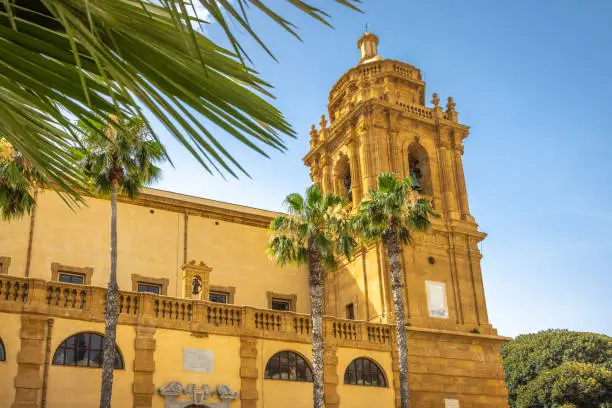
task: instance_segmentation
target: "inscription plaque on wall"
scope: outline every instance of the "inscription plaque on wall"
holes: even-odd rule
[[[445,399],[445,408],[460,408],[459,401],[460,400],[454,399]]]
[[[213,373],[214,365],[214,352],[211,350],[200,349],[184,348],[183,359],[183,371],[188,372],[198,372]]]

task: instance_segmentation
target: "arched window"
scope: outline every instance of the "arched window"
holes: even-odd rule
[[[335,194],[343,196],[349,200],[349,202],[352,201],[352,180],[351,171],[347,155],[341,154],[341,156],[337,162],[335,167],[336,189]]]
[[[409,176],[413,178],[413,182],[415,182],[417,190],[426,195],[433,195],[433,192],[431,180],[431,175],[429,161],[427,151],[419,143],[415,142],[408,147],[408,160]]]
[[[308,362],[303,357],[296,353],[291,351],[281,351],[272,356],[266,365],[264,378],[266,379],[295,381],[306,382],[312,382],[312,370]]]
[[[372,360],[365,358],[357,358],[350,363],[345,372],[344,379],[344,384],[361,385],[366,386],[387,387],[387,382],[381,368]]]
[[[0,340],[0,361],[6,361],[6,354],[4,345],[1,339]]]
[[[104,336],[96,333],[79,333],[68,338],[58,347],[53,357],[52,365],[57,365],[86,367],[98,368],[102,366],[102,352]],[[117,346],[115,352],[115,358],[114,369],[124,369],[124,364],[123,359]]]

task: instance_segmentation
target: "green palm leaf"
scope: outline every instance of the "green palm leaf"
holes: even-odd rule
[[[264,13],[277,24],[297,36],[294,26],[260,0],[197,0],[225,31],[233,50],[224,49],[193,29],[188,12],[195,7],[191,0],[0,0],[0,106],[0,133],[55,185],[78,198],[77,189],[86,187],[86,179],[71,157],[70,148],[76,143],[77,121],[93,126],[106,123],[109,114],[140,116],[149,111],[210,172],[214,171],[235,176],[246,171],[224,147],[223,137],[228,135],[265,156],[267,150],[285,150],[284,136],[293,136],[294,132],[282,114],[263,98],[269,96],[270,85],[258,77],[257,73],[242,62],[249,57],[234,35],[232,21],[239,30],[243,29],[271,54],[249,23],[246,11],[250,5]],[[285,0],[301,11],[328,25],[328,15],[307,1]],[[359,0],[335,0],[339,3],[354,9]],[[222,134],[212,133],[211,127],[221,128]]]

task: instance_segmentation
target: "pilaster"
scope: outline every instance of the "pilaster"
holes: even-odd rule
[[[32,408],[39,407],[40,396],[38,392],[42,389],[43,377],[42,367],[44,363],[44,345],[46,325],[47,318],[43,316],[26,314],[21,315],[21,327],[20,334],[21,346],[17,357],[18,369],[15,379],[15,398],[12,408]]]
[[[257,361],[258,353],[257,344],[258,346],[258,339],[247,337],[241,337],[240,356],[241,360],[240,367],[241,388],[240,392],[241,408],[256,408],[258,399],[257,381],[258,377]]]
[[[351,181],[352,195],[353,209],[357,210],[362,199],[361,181],[361,177],[359,165],[359,160],[358,155],[357,144],[353,135],[353,129],[350,130],[351,135],[347,142],[348,152],[351,174]]]
[[[134,369],[133,396],[133,408],[148,408],[152,407],[152,400],[155,393],[155,386],[153,381],[153,377],[155,370],[155,365],[154,356],[156,348],[155,331],[155,327],[135,326],[136,334],[134,345],[135,350]]]
[[[324,344],[324,390],[325,408],[340,408],[340,399],[337,390],[339,380],[338,373],[338,369],[337,346],[333,344]]]

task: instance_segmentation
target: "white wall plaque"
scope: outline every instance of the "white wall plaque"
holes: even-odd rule
[[[460,408],[459,401],[460,400],[454,399],[446,399],[444,400],[445,404],[445,408]]]
[[[445,288],[445,284],[441,282],[426,281],[426,288],[428,303],[428,308],[430,317],[443,318],[449,318],[447,301]]]
[[[213,373],[214,367],[214,352],[211,350],[198,349],[184,348],[183,359],[183,371],[188,372],[200,372]]]

